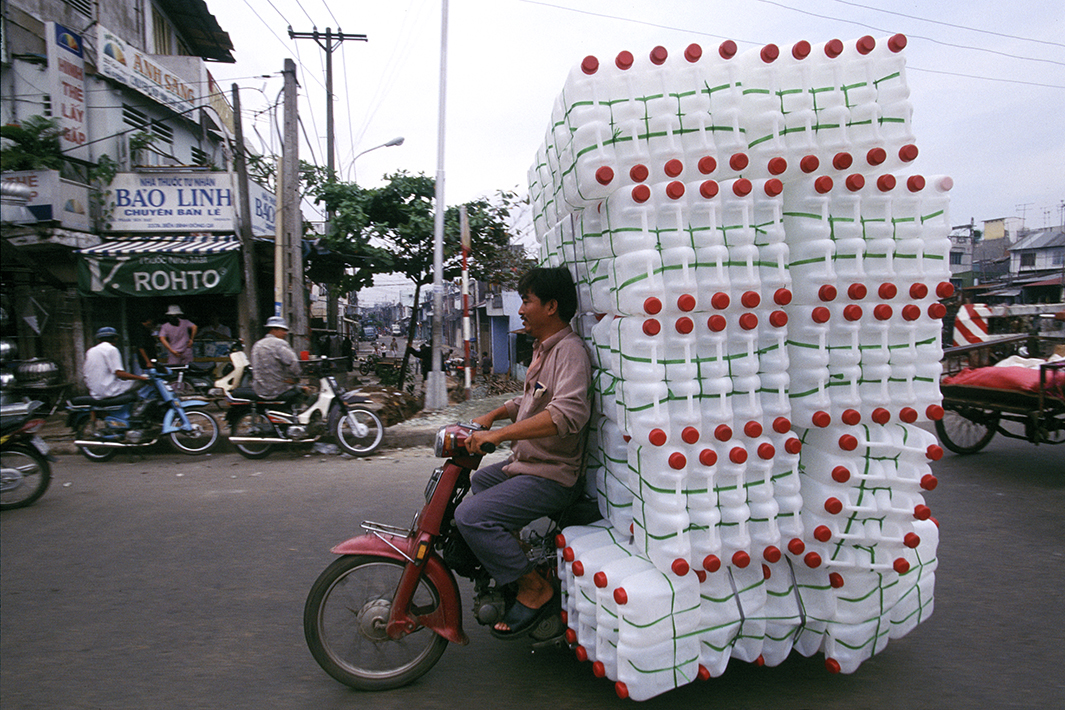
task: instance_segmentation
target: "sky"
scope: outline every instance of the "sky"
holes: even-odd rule
[[[1022,216],[1030,229],[1065,223],[1065,4],[1060,0],[919,2],[912,0],[557,0],[449,0],[448,6],[443,177],[446,204],[454,205],[504,190],[527,193],[527,173],[548,127],[551,108],[570,71],[590,54],[609,62],[622,50],[645,55],[658,44],[678,53],[693,41],[708,50],[731,38],[742,51],[772,42],[784,48],[804,39],[814,44],[837,38],[847,43],[867,34],[879,39],[901,32],[909,38],[905,53],[919,156],[912,171],[953,177],[950,216],[953,225]],[[288,26],[298,32],[331,29],[368,37],[339,43],[333,53],[336,166],[343,179],[378,187],[386,174],[401,171],[438,176],[442,0],[207,0],[208,7],[233,41],[236,64],[211,63],[208,68],[224,88],[239,84],[247,139],[255,149],[279,154],[277,101],[285,57],[297,62],[301,132],[300,159],[326,165],[325,51],[312,39],[288,39]],[[384,276],[381,287],[361,292],[362,303],[393,299],[403,279]],[[401,135],[402,146],[376,148]],[[306,218],[320,221],[323,216],[305,208]]]

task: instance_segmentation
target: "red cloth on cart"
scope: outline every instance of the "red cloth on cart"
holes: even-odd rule
[[[974,369],[965,369],[953,376],[948,376],[942,380],[942,385],[964,385],[1038,394],[1040,389],[1040,372],[1039,368],[1014,367],[986,367]],[[1065,400],[1065,370],[1048,370],[1044,386],[1045,395],[1059,399]]]

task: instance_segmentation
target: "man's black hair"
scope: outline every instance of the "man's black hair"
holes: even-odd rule
[[[538,267],[530,270],[523,275],[519,281],[517,290],[520,295],[524,296],[529,293],[534,294],[544,304],[551,300],[555,300],[558,305],[558,313],[561,319],[567,323],[575,316],[577,308],[577,293],[569,270],[564,267]]]

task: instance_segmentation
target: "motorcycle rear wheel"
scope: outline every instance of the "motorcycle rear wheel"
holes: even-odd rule
[[[173,447],[180,452],[191,455],[203,454],[211,450],[219,440],[219,428],[217,422],[211,415],[199,410],[187,410],[186,415],[193,427],[193,431],[177,431],[169,433],[169,438]]]
[[[428,672],[440,658],[449,643],[446,639],[427,628],[421,628],[397,640],[390,639],[385,630],[393,598],[406,564],[389,558],[369,556],[344,556],[333,562],[316,580],[307,598],[304,613],[304,630],[309,649],[320,666],[337,681],[354,688],[364,690],[386,690],[406,685]],[[421,613],[426,613],[440,605],[440,595],[431,580],[422,576],[411,603]]]
[[[355,456],[368,456],[378,449],[383,439],[384,429],[383,424],[377,415],[369,409],[349,406],[347,417],[339,408],[335,408],[330,417],[330,431],[335,437],[340,447],[349,454]],[[356,428],[365,428],[365,434],[361,435]],[[354,426],[351,419],[355,420]]]
[[[274,436],[274,428],[265,415],[256,411],[249,411],[242,414],[231,426],[231,436]],[[268,443],[233,443],[239,454],[249,459],[260,459],[266,457],[273,450],[273,445]]]
[[[51,478],[50,463],[35,450],[21,445],[14,445],[0,450],[0,509],[5,510],[29,506],[38,500],[45,492],[49,486]]]
[[[91,461],[98,462],[106,462],[113,458],[119,451],[119,447],[95,446],[78,446],[80,453]],[[76,430],[76,438],[82,440],[90,440],[96,438],[96,433],[104,428],[98,419],[95,423],[91,418],[88,418],[78,426]]]

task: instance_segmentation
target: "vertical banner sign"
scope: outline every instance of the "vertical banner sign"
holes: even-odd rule
[[[87,131],[84,74],[84,46],[80,35],[57,23],[46,22],[48,67],[51,89],[52,116],[57,120],[62,131],[61,146],[66,155],[83,160],[91,160],[87,144]]]

